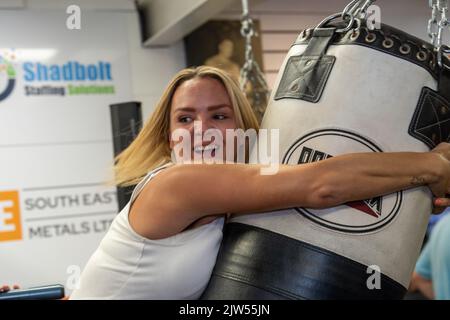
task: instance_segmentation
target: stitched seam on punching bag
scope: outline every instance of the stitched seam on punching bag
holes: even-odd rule
[[[293,99],[294,98],[299,97],[305,97],[313,99],[315,97],[319,95],[319,93],[323,87],[323,81],[325,77],[321,77],[321,78],[318,84],[315,89],[313,94],[301,93],[300,92],[297,96],[296,94],[292,94]],[[316,57],[306,56],[299,56],[299,59],[294,59],[297,57],[292,57],[293,63],[296,62],[300,62],[303,60],[310,59],[320,63],[320,59]],[[322,64],[326,65],[325,66],[327,71],[324,73],[326,74],[328,70],[330,63],[331,62],[326,62]],[[306,75],[312,72],[314,72],[314,67],[307,72],[302,75]],[[284,96],[290,96],[289,92],[285,92],[287,91],[285,89]]]
[[[418,123],[421,115],[426,103],[425,102],[428,98],[432,106],[433,112],[436,112],[435,107],[434,109],[433,99],[446,106],[450,106],[449,105],[448,101],[440,96],[437,92],[428,87],[423,87],[421,95],[418,104],[413,116],[408,132],[411,136],[423,142],[430,148],[436,147],[436,143],[427,136],[419,131],[424,128],[418,128]],[[440,124],[438,116],[436,115],[438,122],[430,126],[438,125],[439,127],[440,135],[442,132],[440,129]],[[447,141],[449,137],[441,137],[441,140]],[[442,123],[450,121],[450,119],[443,121]]]
[[[287,92],[287,90],[283,90],[276,95],[275,100],[286,98],[296,98],[294,99],[310,98],[311,100],[320,98],[321,94],[323,91],[325,83],[329,76],[332,67],[334,63],[334,59],[331,61],[323,63],[326,69],[324,73],[314,91],[314,94],[300,93],[296,94]],[[287,64],[288,66],[285,70],[280,84],[283,83],[283,79],[286,77],[289,70],[289,64],[292,62],[292,64],[305,60],[309,58],[318,61],[320,60],[316,57],[305,56],[297,56],[291,57]],[[308,72],[313,72],[314,70],[313,68]],[[329,55],[325,57],[330,57]]]
[[[256,288],[265,290],[278,295],[295,299],[306,299],[305,297],[298,295],[280,288],[268,285],[259,286],[255,284],[252,280],[241,275],[230,272],[224,272],[216,273],[215,271],[214,275],[225,279],[229,279],[249,285]]]
[[[425,105],[425,103],[426,99],[430,96],[429,90],[425,91],[421,98],[419,104],[419,109],[416,111],[418,111],[415,115],[416,119],[414,129],[414,133],[420,136],[429,142],[431,146],[429,147],[433,147],[435,144],[430,138],[418,131],[418,125],[419,117],[422,112]]]
[[[326,56],[322,57],[308,56],[301,55],[299,56],[294,56],[290,57],[287,63],[278,87],[274,100],[278,100],[286,98],[300,99],[303,100],[316,103],[322,95],[327,81],[330,75],[334,65],[336,58],[333,56]],[[320,78],[320,80],[316,86],[313,94],[301,93],[290,93],[288,92],[286,83],[287,81],[289,69],[290,66],[296,67],[295,64],[308,59],[315,60],[316,62],[321,63],[325,70]],[[308,72],[314,72],[314,68],[313,68]],[[323,63],[323,59],[328,60]],[[299,79],[299,78],[293,80],[295,81]]]
[[[431,91],[428,91],[427,96],[429,97],[430,103],[431,103],[433,107],[433,111],[435,114],[437,119],[439,120],[439,118],[437,114],[436,113],[436,105],[432,102],[434,102],[433,99],[437,100],[440,103],[446,106],[446,107],[450,105],[449,104],[445,98],[441,97],[439,93],[435,93]],[[441,139],[440,142],[442,141],[446,141],[442,135],[441,124],[450,121],[450,119],[448,119],[444,121],[438,121],[437,124],[439,126],[440,136]],[[445,138],[448,139],[448,137]]]

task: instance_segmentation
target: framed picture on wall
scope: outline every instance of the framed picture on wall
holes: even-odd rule
[[[186,59],[188,67],[204,65],[216,67],[228,72],[233,77],[239,81],[240,71],[245,62],[245,38],[240,34],[241,24],[240,20],[211,20],[195,30],[185,38]],[[253,57],[263,71],[262,47],[260,33],[260,24],[258,20],[253,20],[254,28],[256,32],[257,36],[252,38]],[[253,94],[255,90],[250,82],[245,89],[245,93],[259,120],[261,120],[263,114],[267,103],[266,99],[256,102]]]

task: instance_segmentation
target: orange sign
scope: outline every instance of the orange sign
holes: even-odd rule
[[[22,233],[20,213],[19,196],[19,191],[2,191],[0,194],[0,241],[22,240]]]

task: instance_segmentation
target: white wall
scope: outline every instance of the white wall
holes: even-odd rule
[[[115,188],[104,184],[112,178],[113,151],[112,134],[108,105],[123,101],[138,100],[144,102],[144,116],[150,114],[154,103],[174,73],[184,66],[184,51],[181,42],[169,48],[147,49],[141,46],[138,17],[133,2],[128,0],[80,1],[35,0],[23,1],[0,1],[0,44],[0,56],[13,66],[12,76],[2,71],[0,77],[1,91],[12,83],[14,88],[0,104],[0,207],[0,283],[19,283],[24,287],[36,286],[53,283],[66,284],[66,292],[70,293],[70,275],[67,270],[71,267],[81,270],[97,246],[117,212]],[[111,74],[107,79],[63,79],[59,76],[41,81],[26,78],[26,62],[55,66],[71,62],[89,64],[105,61],[110,66]],[[108,85],[115,89],[107,94],[66,94],[71,85]],[[81,8],[81,30],[67,30],[66,25],[68,4],[78,4]],[[40,88],[44,87],[65,89],[63,95],[41,94],[28,95],[26,87]]]
[[[253,17],[260,20],[261,30],[261,37],[263,52],[263,65],[269,85],[272,86],[282,61],[288,50],[301,30],[317,25],[320,21],[330,14],[341,11],[350,0],[261,0],[255,1],[249,0],[250,12]],[[423,39],[428,40],[427,31],[427,23],[432,11],[428,6],[428,0],[379,0],[374,3],[381,8],[381,22],[398,28]],[[239,19],[241,14],[241,5],[239,0],[234,5],[217,16],[216,19]],[[448,45],[450,43],[449,38],[450,31],[448,31],[445,38]]]
[[[186,66],[185,60],[184,43],[181,41],[172,46],[164,48],[144,48],[141,44],[140,28],[137,19],[130,17],[129,28],[130,58],[132,85],[134,99],[142,102],[143,113],[144,119],[148,118],[167,84],[174,74]]]
[[[102,12],[107,11],[126,12],[135,13],[130,15],[129,20],[129,50],[133,99],[142,102],[144,119],[148,117],[168,82],[176,72],[185,67],[184,41],[180,41],[172,46],[163,48],[144,48],[141,44],[141,30],[135,4],[133,0],[0,0],[0,10],[25,10],[29,9],[56,10],[61,10],[62,19],[64,19],[65,9],[72,4],[79,5],[81,9],[81,21],[83,21],[83,11],[97,11]]]

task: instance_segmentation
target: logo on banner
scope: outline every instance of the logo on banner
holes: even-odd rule
[[[77,236],[106,232],[114,217],[117,213],[117,206],[116,191],[107,189],[98,190],[98,184],[81,188],[68,186],[63,188],[61,186],[49,187],[28,188],[20,191],[0,191],[0,241],[48,239],[56,237]]]
[[[24,87],[26,96],[64,96],[87,95],[96,95],[115,94],[115,88],[113,80],[111,63],[106,61],[99,61],[95,63],[86,64],[75,60],[70,60],[63,64],[46,64],[34,61],[27,61],[23,62],[22,67]]]
[[[391,195],[358,201],[353,201],[337,207],[320,210],[301,208],[295,208],[298,212],[310,220],[320,225],[330,229],[343,232],[358,233],[364,233],[374,231],[386,226],[395,218],[400,208],[402,201],[402,191]],[[306,135],[297,140],[288,150],[283,159],[283,164],[299,164],[310,163],[327,159],[340,154],[367,152],[382,152],[381,148],[368,139],[352,132],[338,129],[326,129],[313,132]]]
[[[4,54],[0,56],[0,101],[6,99],[13,91],[15,86],[16,80],[16,72],[12,62],[15,59],[13,54],[8,55]]]
[[[21,240],[22,238],[21,218],[20,214],[19,193],[18,191],[2,191],[0,194],[0,241],[4,241]]]
[[[33,97],[52,96],[56,97],[75,96],[86,96],[111,95],[116,93],[116,89],[113,76],[112,63],[108,61],[101,60],[93,61],[86,63],[75,60],[69,60],[59,64],[53,63],[49,64],[33,60],[21,61],[22,49],[11,49],[11,52],[2,52],[0,55],[0,102],[6,99],[14,91],[16,86],[22,86],[26,97]],[[19,64],[14,60],[20,61]]]

